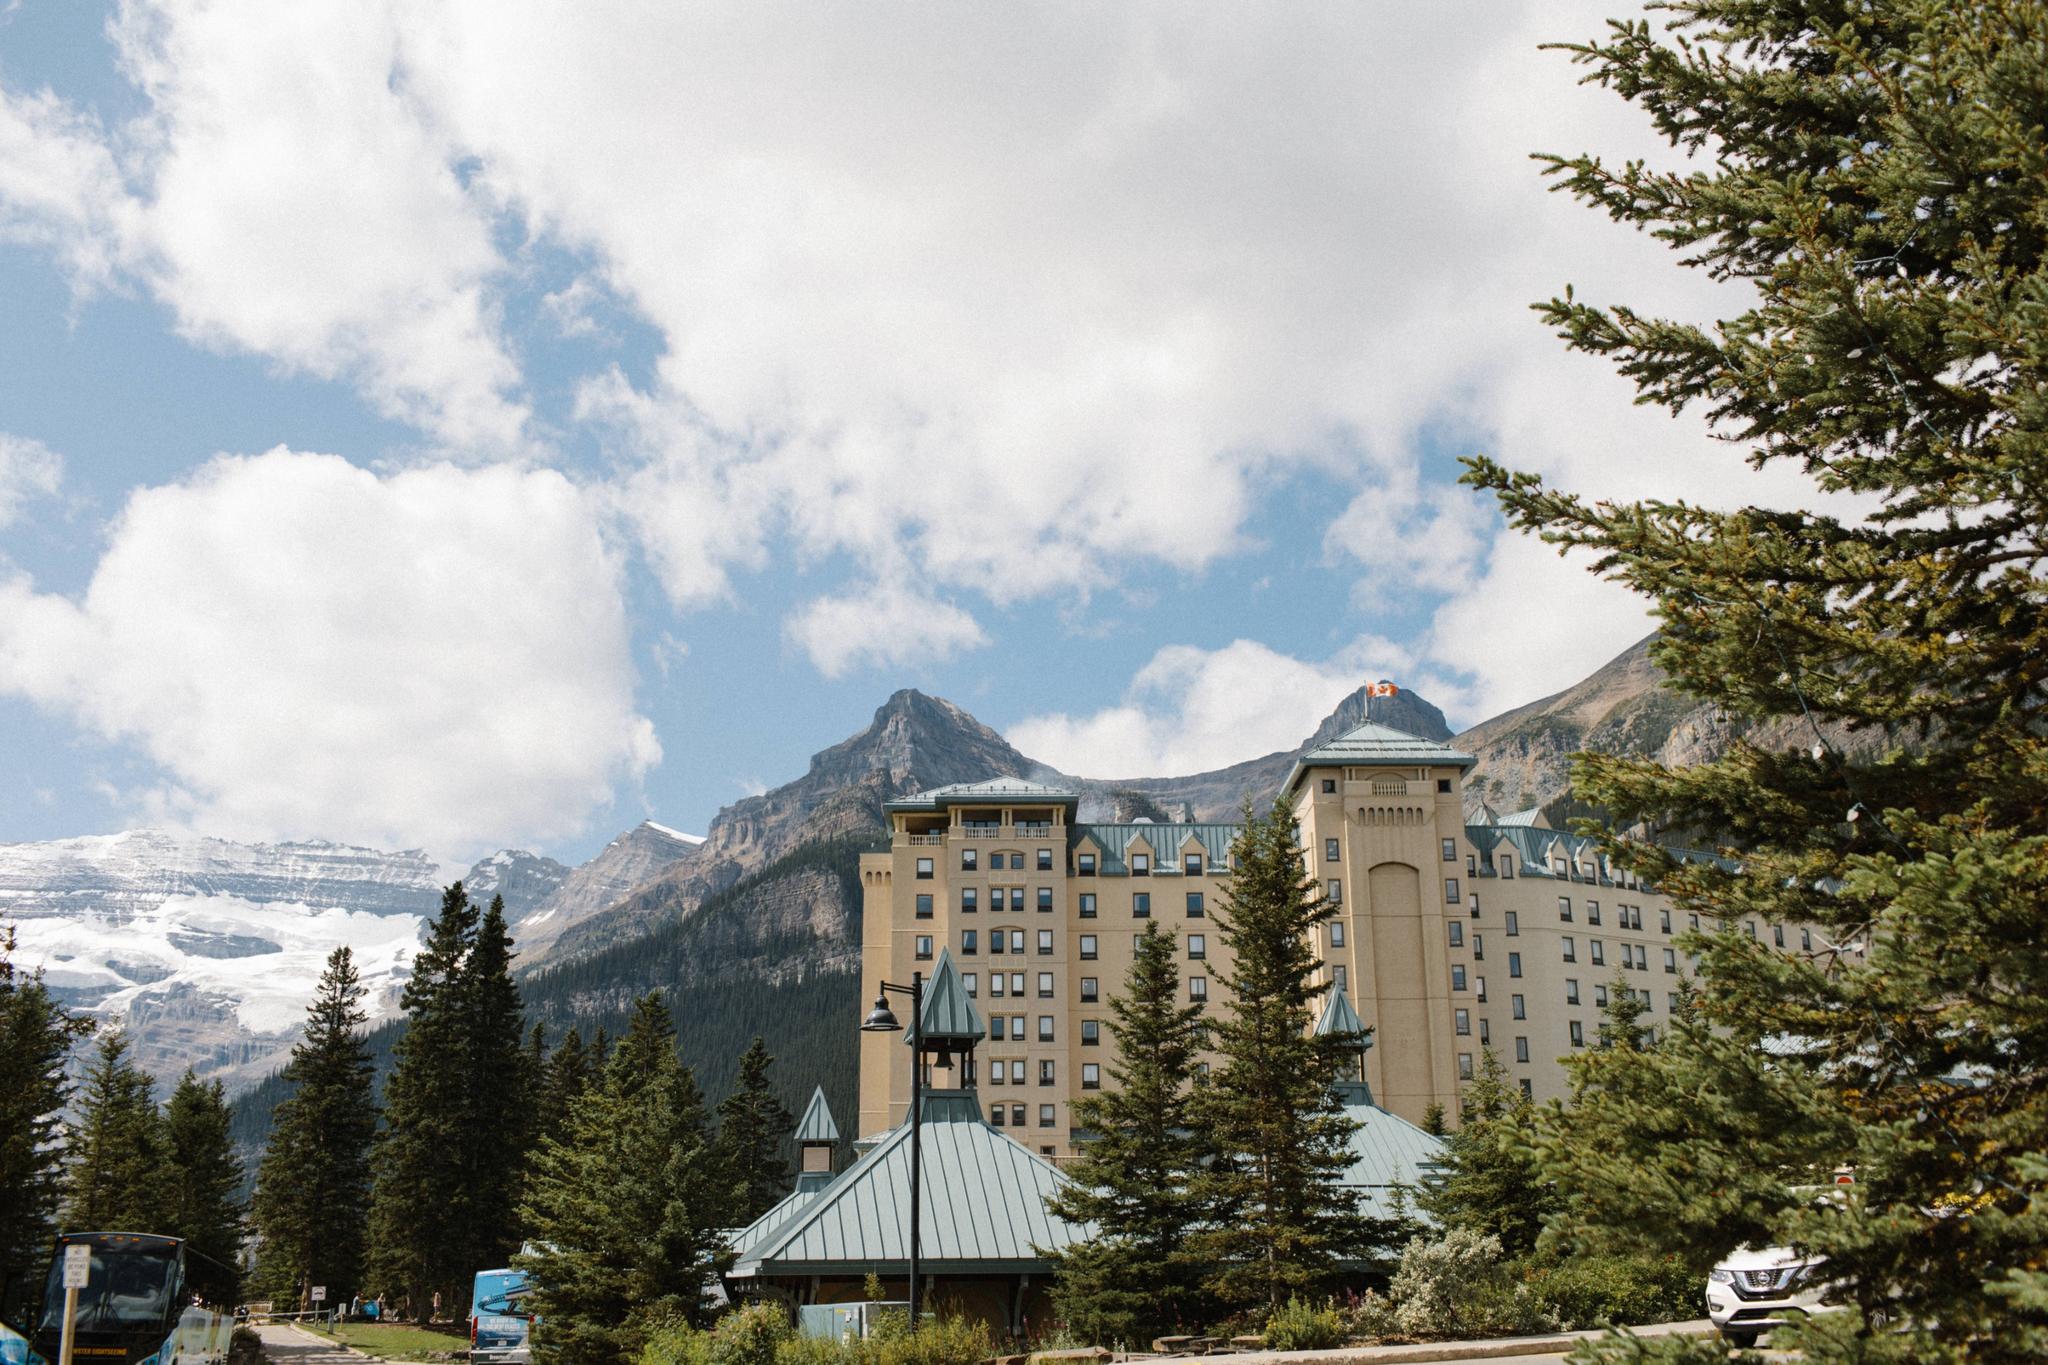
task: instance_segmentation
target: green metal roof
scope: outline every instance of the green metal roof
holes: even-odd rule
[[[1069,789],[1007,777],[973,783],[951,784],[902,797],[886,803],[884,809],[891,812],[935,811],[956,805],[1011,803],[1078,805],[1078,794]]]
[[[1362,1082],[1339,1083],[1345,1114],[1358,1124],[1348,1141],[1353,1160],[1340,1182],[1361,1191],[1360,1212],[1369,1217],[1392,1217],[1396,1186],[1419,1187],[1445,1160],[1446,1144],[1416,1125],[1370,1102]]]
[[[1043,1274],[1049,1267],[1037,1248],[1060,1250],[1093,1235],[1092,1227],[1053,1217],[1044,1204],[1068,1179],[1051,1164],[982,1120],[975,1091],[928,1092],[922,1128],[921,1268],[932,1274]],[[763,1235],[751,1238],[730,1273],[732,1278],[861,1273],[901,1274],[907,1268],[909,1231],[910,1126],[897,1127],[823,1191]]]
[[[1102,853],[1099,871],[1108,876],[1128,873],[1128,848],[1133,841],[1142,838],[1155,857],[1154,872],[1178,873],[1183,848],[1191,838],[1201,846],[1209,861],[1222,866],[1242,827],[1235,824],[1132,823],[1128,824],[1086,824],[1074,826],[1071,842],[1091,839]]]
[[[1330,992],[1314,1030],[1316,1036],[1349,1036],[1358,1040],[1361,1050],[1371,1047],[1371,1040],[1366,1026],[1352,1005],[1344,989],[1338,988]]]
[[[1370,721],[1306,753],[1294,764],[1282,789],[1291,792],[1303,774],[1312,767],[1354,765],[1377,766],[1415,766],[1472,768],[1477,758],[1444,744]]]
[[[984,1025],[965,989],[948,949],[941,947],[932,977],[925,983],[921,1014],[914,1033],[906,1031],[906,1046],[918,1039],[979,1041],[983,1037]]]
[[[799,1144],[836,1144],[840,1136],[821,1085],[815,1090],[795,1130],[794,1139]]]

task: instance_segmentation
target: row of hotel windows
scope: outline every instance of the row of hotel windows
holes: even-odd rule
[[[1027,998],[1026,973],[991,971],[988,977],[990,998]],[[1098,977],[1079,977],[1079,998],[1082,1003],[1096,1003],[1100,997]],[[1208,978],[1194,974],[1186,979],[1190,1000],[1205,1002],[1208,998]],[[1041,999],[1055,999],[1055,973],[1042,971],[1037,973],[1036,996]],[[961,976],[963,988],[969,998],[980,999],[980,973],[964,972]],[[1190,956],[1200,959],[1204,954],[1194,951]],[[991,1033],[992,1037],[1001,1038],[1002,1033]]]
[[[1027,1086],[1028,1063],[1025,1059],[995,1059],[988,1062],[990,1086]],[[1037,1061],[1037,1085],[1048,1088],[1057,1084],[1057,1061],[1046,1057]],[[1100,1063],[1088,1062],[1081,1065],[1081,1089],[1096,1090],[1101,1088],[1102,1067]],[[976,1085],[976,1059],[968,1058],[962,1061],[962,1084]]]
[[[1024,929],[992,929],[987,932],[990,955],[1025,955],[1027,951]],[[1099,936],[1091,933],[1077,936],[1078,957],[1085,961],[1098,960],[1100,944]],[[914,939],[914,951],[917,961],[931,961],[935,953],[935,938],[930,935],[916,935]],[[1036,934],[1036,953],[1042,956],[1054,955],[1056,948],[1056,930],[1042,929]],[[1185,941],[1187,957],[1192,960],[1206,959],[1206,934],[1190,934]],[[960,950],[962,957],[979,955],[979,933],[975,930],[961,930]],[[1344,941],[1341,923],[1331,925],[1332,943],[1341,947]],[[1142,941],[1143,935],[1133,934],[1134,949]]]
[[[991,913],[1001,913],[1006,906],[1012,912],[1025,912],[1026,887],[1005,888],[989,888],[989,906]],[[979,888],[967,887],[959,890],[959,913],[978,914],[981,903]],[[1191,918],[1205,918],[1205,892],[1186,892],[1184,905],[1186,915]],[[1152,897],[1150,892],[1132,893],[1131,912],[1133,918],[1150,918],[1152,909]],[[932,918],[935,911],[935,899],[932,893],[916,893],[914,908],[916,918]],[[1079,894],[1078,917],[1095,919],[1098,914],[1098,893]],[[1049,913],[1054,910],[1054,893],[1052,887],[1038,887],[1034,896],[1038,912]],[[1341,901],[1341,887],[1333,881],[1331,900]]]
[[[990,871],[1025,870],[1026,862],[1023,852],[992,852],[988,864]],[[1203,876],[1209,864],[1204,853],[1182,854],[1181,869],[1185,875]],[[1129,875],[1148,876],[1153,872],[1152,856],[1147,853],[1131,853],[1127,859]],[[1075,855],[1076,875],[1093,876],[1097,871],[1097,854],[1082,852]],[[977,873],[980,869],[980,849],[965,848],[960,851],[960,871]],[[935,876],[935,859],[921,856],[915,859],[915,879],[928,880]],[[1054,871],[1053,849],[1040,847],[1034,855],[1035,870]]]

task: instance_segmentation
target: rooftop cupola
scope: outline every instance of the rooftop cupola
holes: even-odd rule
[[[1336,1089],[1345,1103],[1372,1103],[1370,1088],[1365,1079],[1364,1064],[1365,1053],[1372,1047],[1371,1030],[1363,1022],[1341,987],[1333,987],[1313,1031],[1316,1037],[1337,1039],[1337,1047],[1354,1053],[1356,1074],[1336,1082]]]
[[[799,1121],[794,1136],[800,1152],[800,1167],[797,1189],[803,1190],[813,1183],[820,1185],[829,1181],[833,1170],[834,1155],[840,1136],[822,1088],[818,1085]]]

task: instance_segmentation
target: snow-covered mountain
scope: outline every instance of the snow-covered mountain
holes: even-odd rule
[[[0,845],[0,922],[16,926],[20,964],[43,969],[46,981],[68,1004],[127,1027],[140,1062],[167,1086],[188,1066],[237,1090],[283,1064],[329,952],[343,943],[353,948],[372,1022],[395,1014],[412,955],[450,877],[423,851],[390,852],[332,843],[242,843],[178,832],[138,830],[119,834]],[[702,840],[649,822],[619,836],[592,861],[574,869],[534,853],[507,849],[483,859],[463,876],[474,898],[502,895],[523,956],[530,923],[543,942],[690,854]]]

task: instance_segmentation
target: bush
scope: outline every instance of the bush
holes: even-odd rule
[[[1516,1277],[1502,1258],[1498,1237],[1455,1228],[1433,1243],[1419,1237],[1411,1241],[1390,1284],[1386,1314],[1398,1334],[1417,1339],[1456,1339],[1530,1334],[1557,1329],[1558,1317]]]
[[[995,1354],[993,1339],[985,1322],[955,1317],[922,1324],[914,1331],[907,1331],[881,1339],[877,1365],[975,1365]]]
[[[757,1302],[744,1306],[720,1319],[712,1336],[704,1365],[776,1365],[779,1345],[794,1334],[786,1313],[775,1303]]]
[[[1346,1324],[1334,1308],[1328,1306],[1318,1309],[1296,1297],[1291,1297],[1286,1305],[1274,1311],[1263,1328],[1266,1349],[1284,1351],[1329,1349],[1343,1344],[1347,1336]]]
[[[1636,1325],[1697,1317],[1703,1291],[1697,1275],[1673,1259],[1615,1255],[1532,1261],[1525,1266],[1524,1277],[1533,1294],[1570,1329]]]
[[[697,1329],[681,1318],[670,1318],[655,1324],[649,1332],[645,1343],[637,1356],[637,1365],[707,1365],[711,1334]]]

